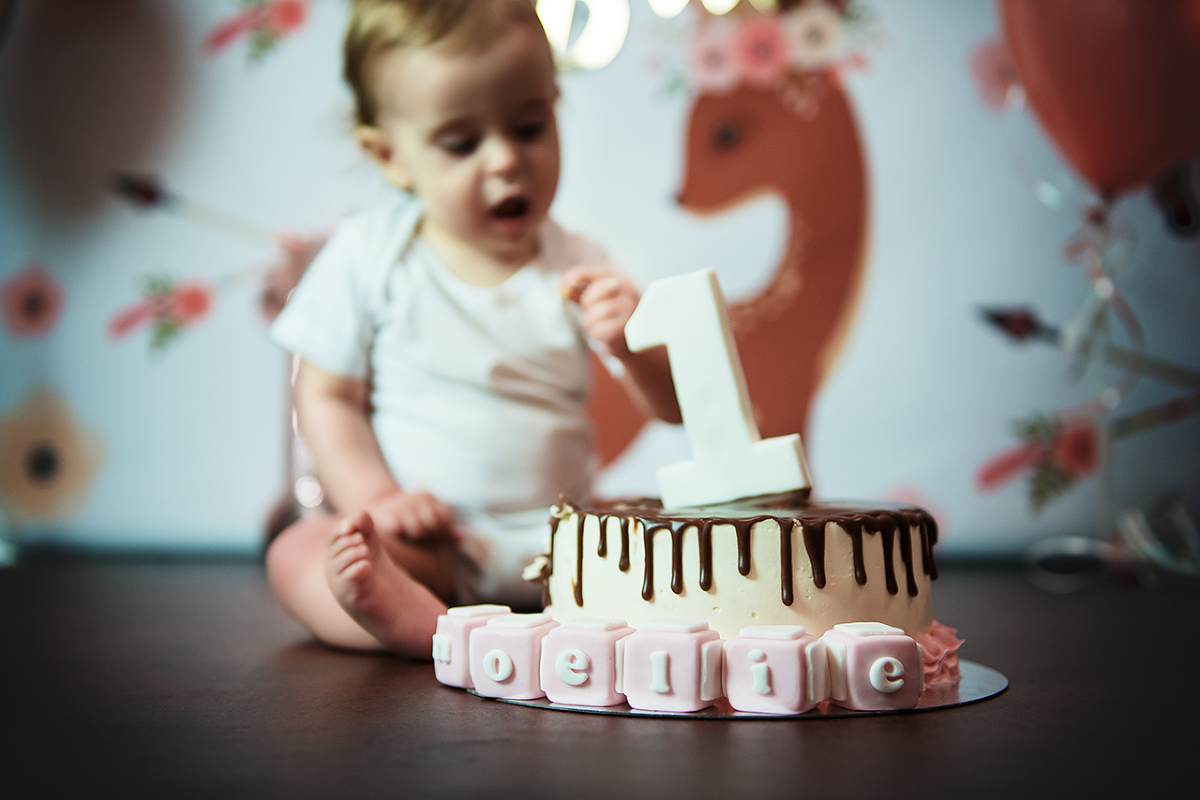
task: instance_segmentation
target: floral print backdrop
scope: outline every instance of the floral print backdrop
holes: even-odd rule
[[[1192,333],[1200,286],[1200,250],[1185,217],[1198,184],[1193,149],[1174,161],[1172,174],[1107,197],[1076,165],[1040,117],[1005,40],[1004,5],[921,0],[741,2],[729,16],[710,16],[697,1],[665,20],[641,0],[629,0],[629,34],[611,64],[564,73],[561,115],[565,170],[554,212],[564,224],[602,241],[639,281],[712,266],[729,296],[764,420],[802,429],[816,491],[824,496],[883,497],[921,502],[939,517],[947,553],[1018,553],[1033,542],[1064,533],[1105,537],[1123,511],[1152,510],[1164,495],[1200,502],[1200,427],[1192,400],[1200,343]],[[23,0],[0,0],[0,522],[10,539],[88,548],[256,550],[281,500],[295,500],[296,451],[289,427],[288,360],[265,337],[266,324],[336,221],[387,192],[350,141],[348,97],[337,76],[344,0]],[[626,424],[599,483],[605,493],[655,493],[653,469],[688,454],[680,430],[639,422]],[[828,342],[802,357],[817,312],[787,317],[822,280],[815,255],[835,228],[854,279],[827,322]],[[697,150],[694,137],[780,176],[805,161],[857,170],[823,189],[778,178],[743,188]],[[1087,349],[1064,347],[1060,336],[1089,296],[1092,340],[1133,360],[1117,370]],[[748,97],[759,116],[774,102],[785,108],[765,138],[724,111]],[[811,123],[829,123],[838,101],[843,129],[814,151]],[[819,367],[795,390],[781,388],[809,359]],[[1090,417],[1056,413],[1117,396]],[[838,213],[832,199],[850,185],[862,188]],[[803,396],[804,413],[780,417]],[[1089,223],[1103,203],[1103,227]]]

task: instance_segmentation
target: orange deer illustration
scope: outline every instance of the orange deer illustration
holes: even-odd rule
[[[798,113],[777,90],[740,87],[725,95],[700,95],[693,106],[688,128],[685,178],[678,200],[682,207],[696,214],[715,214],[767,191],[781,196],[789,208],[789,238],[783,259],[765,292],[730,309],[736,337],[762,436],[775,436],[806,431],[812,399],[839,350],[848,326],[862,278],[867,220],[867,190],[864,160],[852,107],[841,88],[823,80],[808,87],[821,95],[810,113]]]
[[[726,93],[701,93],[694,99],[687,128],[684,180],[677,199],[681,207],[697,215],[715,215],[764,193],[775,193],[785,201],[789,211],[789,237],[781,262],[764,292],[731,307],[734,331],[761,434],[765,437],[807,432],[811,405],[846,336],[862,283],[868,216],[868,195],[866,169],[854,111],[841,85],[822,75],[790,76],[786,89],[739,86]],[[598,372],[594,407],[603,461],[611,461],[636,434],[645,421]],[[807,100],[801,107],[795,101],[801,95]]]

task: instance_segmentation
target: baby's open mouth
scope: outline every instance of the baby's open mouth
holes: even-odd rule
[[[509,220],[518,219],[526,215],[529,210],[529,201],[523,197],[511,197],[502,201],[493,207],[491,212],[494,217],[503,220]]]

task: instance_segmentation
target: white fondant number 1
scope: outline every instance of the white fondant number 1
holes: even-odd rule
[[[762,440],[755,421],[726,306],[714,270],[708,269],[651,282],[624,330],[628,346],[636,352],[660,345],[667,346],[675,388],[694,460],[660,467],[657,474],[664,507],[714,504],[747,497],[809,488],[809,480],[798,434]]]

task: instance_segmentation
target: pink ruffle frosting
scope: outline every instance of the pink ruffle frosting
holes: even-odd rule
[[[935,620],[929,632],[921,636],[917,640],[922,650],[924,662],[924,682],[926,687],[957,684],[961,677],[957,653],[964,640],[956,638],[957,630],[944,625]]]

